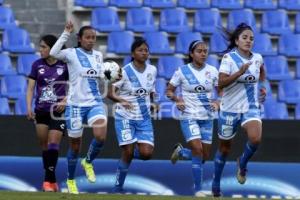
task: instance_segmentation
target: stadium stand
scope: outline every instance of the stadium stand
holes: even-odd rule
[[[137,8],[129,9],[126,15],[126,29],[129,30],[137,32],[143,32],[152,31],[156,31],[157,29],[154,22],[154,19],[151,8],[144,7],[142,8]]]
[[[219,69],[219,65],[220,63],[218,59],[218,56],[216,55],[209,55],[207,59],[207,62],[208,64],[213,66],[217,68],[218,69]]]
[[[105,0],[74,0],[74,4],[75,6],[90,7],[106,7],[107,5],[107,1]]]
[[[170,54],[175,52],[173,51],[175,50],[171,49],[167,33],[165,32],[146,32],[144,35],[144,37],[149,45],[150,53],[157,54]]]
[[[23,96],[19,98],[15,101],[15,114],[18,115],[26,115],[27,113],[26,97],[27,96]]]
[[[271,40],[269,35],[265,33],[256,33],[255,35],[255,39],[253,49],[253,51],[257,52],[263,55],[264,56],[272,56],[277,55],[277,51],[276,53],[273,49]]]
[[[13,12],[11,9],[11,8],[6,7],[2,6],[0,6],[0,30],[6,29],[11,27],[15,27],[16,26],[15,19]]]
[[[221,0],[211,0],[211,6],[214,7],[221,9],[242,9],[243,7],[243,6],[240,1],[241,0],[225,0],[227,1]]]
[[[176,38],[176,53],[188,54],[188,49],[191,42],[195,40],[199,40],[203,41],[202,36],[200,33],[194,32],[182,32],[178,34]]]
[[[26,77],[25,77],[21,75],[7,75],[3,77],[1,83],[1,95],[4,97],[10,98],[17,99],[21,96],[26,94],[27,84],[27,82]]]
[[[281,102],[278,102],[274,100],[266,100],[264,104],[264,109],[265,119],[285,119],[285,120],[289,119],[287,108],[286,104]]]
[[[247,24],[252,28],[254,32],[258,32],[257,31],[256,23],[253,11],[249,9],[243,9],[241,10],[234,10],[230,11],[228,16],[227,27],[229,30],[233,30],[239,24],[243,22]]]
[[[209,51],[212,53],[220,53],[225,50],[227,49],[227,45],[226,41],[223,36],[220,32],[214,32],[211,36],[209,46]]]
[[[298,119],[299,121],[300,117],[300,103],[297,103],[295,110],[295,119]]]
[[[279,101],[291,104],[296,104],[300,102],[300,80],[284,80],[280,82],[278,88],[278,99]]]
[[[0,106],[1,104],[0,109],[0,115],[10,115],[13,113],[11,113],[8,101],[8,99],[4,97],[0,97]]]
[[[198,31],[202,33],[208,33],[210,34],[215,32],[218,30],[217,28],[222,26],[221,21],[221,16],[219,10],[215,8],[211,8],[213,9],[205,9],[197,10],[194,16],[194,31]]]
[[[156,90],[158,98],[158,100],[159,102],[168,101],[168,99],[165,94],[165,90],[166,90],[167,83],[166,79],[160,77],[158,78],[157,79],[155,85]]]
[[[159,77],[163,77],[167,79],[171,79],[171,78],[174,73],[180,66],[184,65],[184,63],[182,59],[178,57],[174,56],[161,56],[158,61],[157,68],[158,66],[158,75]]]
[[[122,31],[118,32],[110,32],[108,36],[108,42],[107,51],[112,53],[129,54],[131,51],[131,45],[134,39],[133,33],[130,31]]]
[[[161,11],[160,18],[160,30],[172,33],[178,33],[188,31],[189,29],[187,18],[187,16],[184,9],[182,8],[173,8],[171,9],[165,9]]]
[[[173,0],[144,0],[144,6],[146,6],[154,8],[171,8],[175,7],[175,4]]]
[[[35,54],[20,54],[18,55],[17,64],[17,70],[19,74],[23,75],[28,76],[31,70],[31,67],[34,61],[40,58],[41,57]]]
[[[143,6],[142,5],[141,1],[137,0],[110,0],[110,5],[113,6],[119,7],[122,8],[139,7]]]
[[[262,32],[265,32],[271,34],[278,34],[278,35],[291,32],[288,16],[286,11],[284,10],[267,10],[269,11],[265,11],[262,16]]]
[[[209,0],[178,0],[177,3],[177,4],[179,7],[183,7],[187,9],[195,9],[210,8],[210,4]]]
[[[16,74],[16,72],[12,65],[11,59],[10,59],[9,55],[5,54],[0,54],[0,61],[1,65],[0,70],[0,75],[9,75]]]
[[[290,74],[289,73],[288,65],[286,57],[282,56],[266,56],[268,57],[264,57],[264,61],[265,65],[267,79],[271,81],[277,81],[290,79],[292,78]]]
[[[299,57],[296,61],[296,76],[295,74],[296,79],[300,79],[300,60]]]
[[[278,6],[279,8],[283,8],[289,10],[298,10],[296,11],[300,10],[300,0],[278,0],[279,2],[278,1]]]
[[[295,33],[300,33],[300,12],[297,12],[295,20]]]
[[[282,34],[279,39],[279,54],[292,57],[299,56],[300,56],[300,34],[286,33],[284,34]]]
[[[259,10],[263,10],[276,9],[277,7],[277,5],[272,1],[274,0],[244,0],[244,7],[247,8]]]
[[[122,30],[120,24],[119,18],[116,9],[112,7],[107,7],[109,8],[99,8],[93,9],[91,16],[91,25],[95,28],[100,32],[105,32],[118,31]]]

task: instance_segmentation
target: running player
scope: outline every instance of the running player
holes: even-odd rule
[[[93,127],[94,138],[91,143],[86,157],[82,159],[81,164],[86,174],[88,180],[93,183],[96,181],[96,177],[93,168],[92,162],[96,157],[102,148],[106,138],[107,124],[107,119],[106,114],[99,89],[99,81],[101,66],[103,62],[103,58],[102,53],[93,49],[96,42],[96,31],[90,26],[84,26],[79,30],[78,37],[78,47],[61,50],[61,48],[69,38],[74,29],[72,22],[67,22],[64,31],[50,52],[51,55],[66,62],[68,67],[70,80],[66,111],[65,112],[66,122],[68,133],[70,140],[70,147],[67,155],[68,165],[68,174],[67,185],[69,193],[75,194],[79,194],[75,178],[75,171],[81,144],[83,129],[83,124],[87,122],[89,126]]]
[[[39,143],[42,149],[42,159],[45,172],[43,185],[42,187],[43,191],[50,192],[58,192],[58,187],[56,180],[55,171],[58,158],[59,145],[65,128],[65,121],[61,118],[65,107],[67,82],[68,80],[68,72],[66,64],[49,55],[50,50],[57,40],[56,36],[50,35],[46,35],[41,38],[39,45],[39,49],[41,58],[33,63],[29,79],[27,91],[27,116],[29,120],[34,120]],[[36,90],[35,109],[33,113],[32,109],[32,103],[35,86]]]
[[[132,62],[131,62],[123,67],[123,78],[119,81],[113,84],[108,96],[111,99],[116,102],[115,119],[115,128],[119,145],[122,149],[122,154],[118,165],[115,185],[112,192],[118,193],[123,191],[123,187],[128,170],[128,169],[133,158],[147,160],[151,158],[154,146],[154,140],[152,123],[150,113],[151,101],[153,101],[155,92],[155,83],[157,72],[156,67],[146,63],[149,56],[149,47],[145,40],[139,39],[132,44],[131,49]],[[152,104],[155,110],[158,108],[156,104]]]
[[[167,95],[171,100],[175,102],[177,107],[182,113],[180,120],[181,129],[190,149],[183,148],[179,143],[175,148],[171,158],[172,163],[175,164],[179,158],[192,160],[192,170],[194,181],[194,188],[195,196],[200,197],[206,196],[201,190],[202,188],[202,170],[203,172],[202,161],[208,159],[212,141],[213,127],[213,121],[214,111],[217,111],[219,107],[218,101],[213,100],[213,95],[214,89],[217,89],[218,77],[218,72],[216,68],[205,63],[208,55],[208,47],[204,42],[197,40],[191,43],[189,47],[189,63],[181,67],[175,72],[168,85],[167,90]],[[176,96],[175,91],[177,87],[182,87],[182,97]]]
[[[220,108],[218,134],[220,143],[219,148],[215,155],[214,162],[214,175],[212,183],[212,192],[215,197],[221,196],[220,181],[224,166],[231,147],[232,140],[236,133],[238,124],[241,124],[241,126],[246,132],[248,139],[243,153],[237,160],[237,179],[240,184],[244,184],[246,181],[247,163],[256,151],[261,141],[262,131],[262,123],[260,117],[258,94],[265,96],[266,92],[265,85],[264,87],[265,76],[263,64],[263,59],[260,54],[252,52],[251,50],[253,46],[254,36],[252,28],[244,23],[240,23],[232,33],[225,31],[228,37],[229,43],[228,47],[222,59],[219,71],[219,86],[223,91]],[[261,88],[258,87],[258,82],[261,81]]]

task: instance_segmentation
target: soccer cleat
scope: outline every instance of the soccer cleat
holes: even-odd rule
[[[212,187],[212,196],[217,198],[222,196],[222,195],[221,191],[219,187]]]
[[[179,153],[183,148],[183,146],[179,143],[177,143],[174,147],[174,149],[170,159],[172,163],[173,164],[177,164],[175,163],[179,160],[180,156]]]
[[[84,170],[85,170],[86,176],[89,182],[94,183],[96,182],[96,177],[94,172],[93,165],[91,163],[87,163],[85,157],[83,160],[82,158],[81,165]]]
[[[59,190],[58,184],[56,183],[51,183],[51,187],[53,188],[54,192],[58,192]]]
[[[68,192],[71,194],[79,194],[79,193],[76,182],[74,179],[70,180],[71,179],[67,179],[66,185],[67,183]]]
[[[244,184],[246,181],[246,177],[247,169],[245,168],[246,169],[241,169],[240,166],[240,162],[238,157],[237,162],[237,172],[236,177],[238,181],[240,184]]]
[[[207,196],[204,192],[200,191],[196,191],[198,192],[195,192],[195,196],[198,197],[206,197]]]
[[[117,186],[113,187],[113,189],[111,191],[111,193],[116,194],[124,194],[124,189],[122,187],[118,187]]]
[[[42,190],[45,192],[54,192],[54,190],[51,183],[46,181],[44,181],[42,186]]]

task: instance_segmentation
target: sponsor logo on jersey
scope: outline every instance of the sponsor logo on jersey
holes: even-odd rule
[[[45,69],[43,68],[42,68],[38,70],[39,74],[44,74],[45,73]]]
[[[205,91],[205,87],[201,85],[199,85],[195,87],[194,90],[198,93],[204,92]]]

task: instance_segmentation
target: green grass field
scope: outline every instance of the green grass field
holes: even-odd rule
[[[72,195],[64,193],[54,193],[32,192],[13,192],[1,191],[0,194],[0,200],[188,200],[203,199],[211,200],[215,198],[208,198],[210,197],[204,198],[188,197],[170,196],[154,196],[132,195],[120,195],[98,194],[86,194]],[[219,198],[217,199],[224,200],[229,200],[232,198]],[[234,198],[236,199],[234,200],[240,200],[238,199]]]

